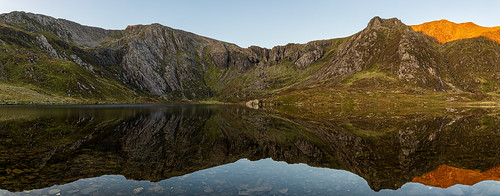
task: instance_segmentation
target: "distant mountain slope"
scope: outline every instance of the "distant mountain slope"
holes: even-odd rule
[[[500,44],[500,26],[494,27],[483,27],[475,24],[471,22],[463,23],[459,23],[459,24],[442,19],[444,20],[429,22],[418,25],[413,25],[411,26],[415,31],[422,32],[432,37],[436,38],[437,42],[444,43],[461,39],[466,39],[470,38],[483,37],[490,39]]]
[[[0,83],[25,88],[45,95],[77,101],[118,102],[140,102],[146,99],[176,101],[201,100],[214,100],[233,102],[281,97],[287,102],[297,102],[286,97],[313,89],[317,92],[312,97],[333,97],[322,100],[334,103],[336,98],[326,94],[333,88],[343,97],[350,99],[346,94],[371,90],[412,94],[447,93],[498,94],[500,85],[500,44],[483,38],[463,39],[441,45],[433,38],[417,32],[397,19],[383,19],[376,17],[371,20],[365,29],[350,37],[337,39],[313,41],[306,44],[288,44],[270,49],[253,46],[246,48],[156,24],[130,26],[123,30],[108,30],[80,25],[69,21],[31,13],[13,12],[0,15]],[[57,66],[69,66],[66,70],[73,70],[72,74],[66,74]]]

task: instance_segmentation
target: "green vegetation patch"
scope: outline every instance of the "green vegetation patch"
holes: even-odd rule
[[[381,80],[387,82],[397,82],[397,79],[384,72],[379,72],[377,66],[374,66],[371,68],[355,74],[347,80],[345,82],[343,85],[345,87],[349,87],[357,83],[362,83],[368,81],[368,82],[372,79]],[[369,83],[365,85],[371,85]]]

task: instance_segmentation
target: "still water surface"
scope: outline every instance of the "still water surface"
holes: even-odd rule
[[[307,115],[302,112],[293,111],[286,113],[249,109],[237,106],[195,105],[116,105],[106,106],[0,106],[0,195],[225,195],[500,195],[500,115],[493,109],[455,109],[445,108],[426,112],[366,113],[353,110],[331,109],[325,119],[324,111]]]

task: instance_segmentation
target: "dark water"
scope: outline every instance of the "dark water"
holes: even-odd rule
[[[383,113],[336,109],[315,109],[319,112],[278,109],[282,112],[249,109],[237,106],[181,105],[151,105],[123,106],[0,106],[0,195],[255,195],[500,195],[500,115],[495,109],[434,109],[427,112],[410,112],[404,111]]]

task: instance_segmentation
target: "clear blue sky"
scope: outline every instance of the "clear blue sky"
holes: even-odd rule
[[[500,1],[496,0],[431,0],[409,1],[400,0],[382,1],[374,1],[296,0],[180,0],[176,1],[172,0],[155,1],[151,0],[0,0],[0,14],[16,10],[43,14],[74,21],[85,25],[94,26],[110,29],[124,29],[127,25],[159,23],[168,26],[224,41],[235,43],[242,47],[254,45],[270,48],[276,45],[283,45],[287,43],[305,43],[313,40],[343,37],[351,35],[363,29],[372,17],[377,16],[384,18],[396,17],[408,24],[419,24],[425,22],[442,19],[447,19],[454,22],[472,22],[484,26],[500,26]]]

